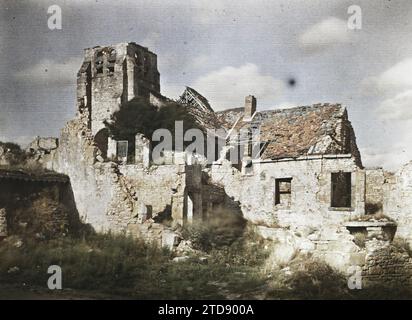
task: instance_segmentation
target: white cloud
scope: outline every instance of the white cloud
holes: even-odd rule
[[[287,101],[283,101],[279,103],[276,103],[276,109],[284,109],[291,108],[299,106],[299,104],[295,102]]]
[[[342,43],[346,43],[350,41],[349,32],[347,26],[347,22],[341,19],[334,17],[328,17],[320,22],[308,28],[299,38],[299,45],[304,49],[308,51],[315,51],[325,49],[338,44]]]
[[[220,110],[228,108],[238,107],[243,105],[244,97],[250,94],[254,95],[258,101],[258,105],[268,105],[272,106],[283,90],[283,85],[281,81],[276,79],[269,75],[263,75],[255,64],[248,63],[237,68],[228,66],[202,76],[195,81],[192,86],[208,99],[215,110]]]
[[[383,94],[388,94],[401,91],[399,90],[412,89],[412,58],[408,58],[399,62],[387,70],[376,77],[372,77],[365,80],[365,83],[373,86]]]
[[[210,0],[206,1],[193,1],[189,2],[191,7],[194,9],[192,18],[195,23],[205,24],[206,25],[216,23],[220,19],[227,18],[227,13],[226,9],[230,8],[232,10],[236,9],[236,3],[233,3],[233,1],[226,2],[218,0]]]
[[[412,141],[412,132],[410,129],[412,125],[412,59],[406,59],[401,61],[374,77],[370,77],[364,80],[361,87],[363,91],[378,99],[378,103],[375,110],[377,117],[384,121],[386,130],[390,132],[389,136],[382,135],[382,144],[377,148],[366,148],[361,150],[364,160],[370,165],[382,165],[388,169],[395,170],[401,165],[408,162],[412,157],[412,150],[410,147],[410,141]]]
[[[367,163],[368,167],[374,166],[383,167],[384,169],[394,171],[398,169],[403,165],[409,162],[412,158],[412,151],[409,146],[412,138],[412,134],[406,130],[401,130],[404,131],[398,138],[400,139],[398,141],[391,144],[382,145],[378,148],[376,147],[372,147],[360,148],[363,163]],[[408,126],[412,125],[410,122]]]
[[[393,97],[386,99],[379,105],[378,112],[380,113],[381,117],[387,120],[405,120],[412,119],[412,90],[407,90],[398,94]]]
[[[29,82],[33,85],[43,86],[46,85],[50,86],[63,85],[68,85],[75,84],[76,80],[76,74],[81,65],[81,58],[72,58],[62,63],[53,61],[48,59],[45,59],[34,65],[26,69],[20,71],[15,74],[15,78],[19,81],[25,82]]]
[[[381,119],[388,120],[405,120],[412,119],[412,58],[408,58],[397,63],[377,76],[368,78],[364,80],[361,87],[364,92],[371,94],[376,97],[380,98],[381,102],[378,104],[377,111]]]

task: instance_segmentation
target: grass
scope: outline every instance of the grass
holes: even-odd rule
[[[410,256],[408,257],[412,257],[412,249],[409,243],[406,239],[398,237],[397,237],[393,240],[392,244],[395,248],[401,252],[405,252]]]
[[[0,145],[1,155],[4,159],[12,165],[18,165],[24,163],[26,160],[27,156],[24,150],[22,150],[20,146],[17,144],[10,142],[1,142],[0,140]]]
[[[23,246],[19,248],[13,245],[13,241],[3,242],[0,248],[0,284],[5,285],[9,284],[24,285],[28,287],[45,286],[48,278],[47,269],[50,265],[58,265],[62,268],[63,276],[63,287],[73,289],[141,299],[220,299],[225,298],[225,291],[236,292],[245,297],[264,282],[256,267],[242,263],[235,263],[229,264],[227,259],[220,260],[212,257],[209,264],[202,264],[194,257],[188,261],[176,263],[171,260],[171,252],[125,236],[105,234],[107,235],[93,235],[79,239],[68,238],[37,242],[24,242]]]
[[[348,298],[348,289],[346,285],[346,278],[341,274],[325,263],[312,259],[306,256],[301,256],[293,261],[290,267],[292,272],[292,276],[285,278],[280,284],[289,288],[289,292],[287,292],[289,298],[296,299],[337,299]]]
[[[229,247],[234,243],[244,239],[246,237],[243,237],[246,227],[246,221],[240,216],[221,210],[222,211],[215,212],[215,216],[201,223],[188,226],[183,229],[183,237],[191,241],[194,248],[200,250],[207,252],[217,248]],[[250,233],[248,235],[250,238]]]
[[[123,235],[103,234],[93,234],[79,238],[65,238],[43,241],[23,240],[23,245],[15,246],[17,238],[12,237],[0,243],[0,288],[7,288],[13,296],[13,288],[25,288],[26,292],[32,288],[44,288],[43,293],[51,294],[46,287],[48,277],[47,270],[50,265],[58,265],[62,268],[64,292],[72,298],[92,297],[103,298],[162,299],[412,299],[412,294],[409,288],[387,288],[383,286],[359,290],[348,290],[346,276],[338,272],[326,264],[314,259],[309,255],[298,255],[288,266],[288,273],[278,268],[264,272],[264,264],[270,252],[266,242],[246,227],[243,237],[230,243],[210,248],[207,253],[201,252],[201,256],[207,256],[208,263],[201,262],[197,254],[192,254],[188,260],[181,262],[173,262],[173,252]],[[0,297],[7,296],[7,292],[0,293]]]

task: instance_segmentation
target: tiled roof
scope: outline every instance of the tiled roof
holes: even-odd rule
[[[311,154],[329,154],[358,153],[352,127],[347,117],[347,113],[345,108],[338,104],[318,104],[316,105],[256,112],[255,116],[251,122],[247,122],[243,121],[243,108],[231,109],[215,113],[217,117],[228,131],[233,128],[237,131],[244,127],[255,126],[260,129],[260,141],[268,143],[267,144],[260,158],[267,159],[276,159],[288,157],[296,157]]]

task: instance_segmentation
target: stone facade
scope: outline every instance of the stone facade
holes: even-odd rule
[[[133,43],[122,43],[117,45],[104,47],[97,47],[85,49],[85,54],[84,61],[77,75],[77,99],[79,112],[87,112],[89,118],[88,124],[95,136],[100,130],[105,128],[104,121],[110,120],[110,116],[119,109],[121,104],[134,98],[140,96],[149,98],[151,92],[160,94],[160,77],[157,67],[157,56],[146,48]]]
[[[284,159],[269,161],[253,161],[252,170],[249,174],[243,174],[228,162],[213,165],[209,172],[212,182],[223,186],[228,195],[239,201],[244,215],[247,219],[256,223],[262,223],[279,225],[283,227],[308,226],[323,226],[329,224],[336,224],[364,214],[364,202],[363,191],[365,187],[365,172],[357,167],[353,158],[349,155],[340,155],[338,156],[308,156],[295,159]],[[331,173],[341,171],[351,172],[351,206],[344,208],[332,208],[331,203]],[[280,179],[290,179],[290,204],[276,203],[276,182]]]
[[[200,181],[201,170],[192,170],[193,165],[187,165],[183,162],[179,164],[169,164],[147,168],[142,163],[132,164],[120,164],[112,161],[104,162],[98,161],[99,148],[93,144],[93,135],[81,119],[74,119],[63,129],[60,141],[61,147],[45,161],[46,166],[52,170],[64,173],[70,176],[78,211],[82,219],[90,224],[97,230],[103,231],[108,230],[119,231],[126,230],[129,224],[135,224],[138,220],[138,210],[142,203],[149,208],[153,218],[166,210],[181,223],[186,218],[187,196],[189,192],[198,193],[201,187],[193,182]],[[194,208],[201,207],[201,203],[195,203]],[[197,180],[193,175],[198,174]],[[187,185],[189,178],[191,182]]]
[[[385,181],[384,172],[382,168],[372,168],[366,170],[366,183],[367,187],[365,193],[365,205],[366,213],[370,214],[374,214],[380,212],[382,212],[383,208],[384,192],[384,185]]]
[[[38,159],[45,167],[69,175],[79,216],[98,231],[127,232],[174,249],[181,239],[176,227],[208,218],[222,208],[234,214],[239,214],[254,225],[262,236],[277,243],[274,260],[284,264],[298,252],[310,253],[344,272],[352,265],[365,265],[365,275],[374,276],[375,250],[364,249],[355,244],[355,237],[347,223],[364,217],[368,214],[385,213],[397,223],[397,235],[412,240],[410,211],[412,207],[412,162],[392,175],[379,168],[367,169],[363,167],[354,132],[345,108],[337,104],[320,104],[281,110],[257,111],[257,100],[252,96],[246,97],[245,107],[215,113],[207,100],[194,89],[187,87],[179,100],[205,130],[220,128],[224,134],[217,137],[227,143],[218,153],[220,157],[211,164],[184,152],[166,152],[154,164],[151,154],[150,138],[138,133],[135,140],[134,163],[119,161],[119,142],[112,139],[104,125],[123,103],[135,97],[144,97],[159,108],[167,98],[160,95],[159,75],[156,55],[147,49],[133,43],[85,49],[85,57],[77,77],[77,116],[64,127],[56,148],[51,148]],[[371,240],[380,238],[380,226],[371,225],[364,230],[371,233]],[[229,157],[231,150],[236,150],[240,164]],[[384,260],[392,256],[378,254]],[[389,270],[386,274],[395,274]]]
[[[412,232],[410,227],[412,224],[412,218],[411,214],[412,206],[412,161],[402,167],[394,173],[385,171],[381,168],[367,168],[365,171],[366,178],[365,189],[365,214],[383,214],[397,223],[397,227],[396,236],[404,239],[412,244]]]

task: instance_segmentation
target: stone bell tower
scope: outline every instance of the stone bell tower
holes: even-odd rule
[[[116,45],[103,47],[99,46],[92,48],[85,49],[84,60],[80,69],[77,75],[77,106],[79,111],[87,113],[88,117],[88,125],[94,136],[101,130],[105,128],[104,121],[109,120],[112,114],[119,109],[120,105],[138,96],[149,98],[151,93],[156,94],[160,94],[160,75],[157,68],[157,56],[146,48],[132,42],[133,43],[121,43]]]

